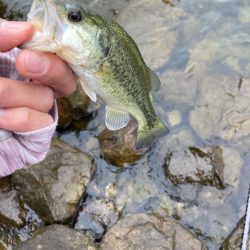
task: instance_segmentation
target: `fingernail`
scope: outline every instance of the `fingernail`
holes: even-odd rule
[[[33,74],[42,74],[47,72],[49,65],[49,61],[46,56],[42,55],[43,54],[38,54],[31,51],[26,51],[25,57],[24,60],[25,67],[27,72]]]
[[[30,24],[26,22],[9,21],[4,20],[2,21],[1,19],[0,25],[1,29],[13,31],[17,31],[29,29],[30,28]]]

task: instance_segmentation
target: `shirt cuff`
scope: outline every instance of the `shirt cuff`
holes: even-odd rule
[[[0,177],[6,176],[11,174],[17,170],[25,167],[30,164],[35,164],[43,160],[46,156],[50,146],[50,143],[56,128],[58,120],[58,112],[56,100],[52,109],[50,113],[54,119],[54,123],[48,127],[39,130],[28,132],[17,132],[13,133],[6,131],[0,130]]]

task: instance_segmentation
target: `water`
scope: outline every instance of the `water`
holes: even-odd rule
[[[110,227],[122,214],[145,212],[159,213],[163,216],[172,216],[200,238],[205,240],[209,249],[219,249],[223,241],[231,232],[244,214],[248,187],[250,178],[249,166],[250,132],[249,128],[250,114],[249,108],[250,86],[249,76],[250,72],[250,34],[250,2],[246,0],[233,1],[229,0],[190,0],[176,1],[172,6],[161,1],[140,0],[142,1],[130,1],[127,8],[118,15],[118,20],[137,42],[148,65],[156,71],[162,82],[162,90],[154,95],[154,101],[157,111],[164,120],[169,121],[170,133],[156,144],[139,160],[133,164],[120,168],[110,165],[101,155],[97,137],[104,128],[104,107],[100,108],[95,118],[89,122],[87,129],[79,133],[69,132],[58,135],[61,139],[93,156],[97,166],[95,174],[80,205],[78,214],[72,223],[75,228],[89,233],[97,239],[101,239],[104,229],[95,220],[91,221],[86,213],[85,208],[95,212],[101,200],[109,222],[103,223]],[[165,175],[166,156],[172,154],[183,163],[182,154],[189,146],[203,148],[214,146],[222,148],[224,158],[225,188],[221,189],[200,183],[173,184]],[[7,12],[21,9],[25,14],[29,5],[28,1],[24,4],[17,1],[7,1]],[[107,209],[112,204],[116,209]]]

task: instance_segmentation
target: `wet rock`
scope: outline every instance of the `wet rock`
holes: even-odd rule
[[[112,201],[108,202],[104,200],[93,200],[92,202],[88,202],[88,203],[87,207],[86,204],[82,206],[77,217],[77,219],[74,228],[77,230],[81,230],[88,233],[92,237],[96,239],[100,239],[108,229],[111,225],[113,225],[118,218],[118,213]]]
[[[185,229],[175,221],[167,217],[166,218],[158,217],[153,215],[141,214],[128,214],[121,219],[109,230],[105,236],[101,245],[101,250],[116,249],[132,249],[155,249],[159,250],[163,249],[190,250],[197,250],[206,249],[205,245],[203,241],[199,240],[191,233]]]
[[[79,233],[74,230],[62,225],[51,225],[53,226],[46,227],[38,231],[34,238],[31,239],[20,244],[13,249],[18,250],[38,250],[42,249],[65,250],[95,250],[96,248],[92,241],[86,236]]]
[[[16,227],[20,227],[24,225],[24,212],[20,207],[17,191],[13,190],[9,192],[0,192],[0,219],[1,223],[10,226]]]
[[[220,249],[223,250],[232,250],[241,249],[243,233],[245,218],[245,217],[241,219],[236,227],[233,231],[223,243]],[[247,250],[248,249],[250,248],[249,241]],[[250,236],[250,232],[248,236],[249,238]]]
[[[109,162],[113,165],[121,167],[126,163],[131,164],[135,162],[140,159],[143,154],[143,151],[137,151],[134,149],[136,124],[134,121],[124,128],[119,130],[113,131],[106,129],[100,134],[99,139],[102,156]]]
[[[230,185],[236,187],[240,174],[240,170],[243,164],[243,162],[239,154],[234,150],[222,147],[214,146],[213,147],[203,148],[193,147],[189,147],[184,150],[173,152],[168,153],[166,157],[165,172],[174,185],[179,185],[177,184],[199,183],[203,185],[209,185],[214,186],[218,188],[225,188],[226,185]],[[235,175],[231,174],[235,172]]]
[[[22,201],[26,203],[46,222],[51,224],[55,221],[60,222],[64,222],[72,216],[79,201],[86,188],[89,181],[92,176],[94,169],[93,159],[86,154],[68,145],[57,139],[54,139],[50,150],[45,160],[41,163],[16,172],[13,177],[13,182],[20,193],[22,198]]]

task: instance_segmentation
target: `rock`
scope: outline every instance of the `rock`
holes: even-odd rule
[[[176,151],[168,153],[166,157],[165,169],[165,173],[169,178],[174,185],[193,183],[199,183],[203,185],[209,185],[214,186],[218,188],[225,188],[226,185],[228,185],[236,187],[240,176],[240,172],[243,162],[240,155],[235,151],[231,149],[222,147],[215,146],[211,147],[204,148],[192,147],[190,146],[184,150]]]
[[[31,239],[20,244],[16,247],[13,248],[16,250],[39,250],[43,249],[50,250],[48,249],[59,250],[95,250],[96,248],[94,244],[87,236],[83,235],[76,231],[65,226],[61,225],[51,225],[53,226],[46,227],[38,231],[34,238]]]
[[[20,227],[24,225],[24,212],[20,207],[17,191],[13,190],[9,192],[0,192],[0,218],[1,224],[4,224],[10,226],[16,227]]]
[[[87,185],[94,171],[93,159],[86,154],[68,145],[57,139],[54,139],[47,157],[42,163],[32,166],[30,166],[26,169],[16,172],[13,177],[13,182],[20,193],[22,198],[22,201],[26,203],[47,223],[60,222],[64,222],[72,216],[79,201],[86,188]]]
[[[99,139],[102,156],[109,162],[113,165],[121,167],[126,163],[131,164],[135,162],[140,159],[144,152],[142,151],[137,151],[134,149],[135,137],[135,132],[136,124],[133,120],[129,125],[124,128],[119,130],[113,131],[106,129],[100,134]]]
[[[101,239],[104,234],[108,229],[112,225],[115,223],[118,218],[118,213],[113,203],[111,202],[107,202],[103,200],[92,200],[94,201],[88,203],[88,206],[84,205],[81,208],[77,217],[76,224],[75,222],[74,228],[77,230],[82,230],[85,232],[89,232],[87,233],[91,235],[91,237],[97,239]]]
[[[243,217],[239,222],[235,229],[233,231],[223,243],[220,249],[223,250],[232,250],[241,249],[243,233],[244,224],[245,220],[245,217]],[[250,249],[249,241],[248,240],[248,245],[247,249]],[[248,236],[250,239],[250,232]]]
[[[204,185],[209,185],[216,186],[219,188],[223,188],[223,178],[222,174],[223,172],[224,164],[222,160],[221,150],[218,148],[212,148],[212,153],[206,152],[196,147],[190,147],[182,152],[172,153],[168,154],[166,158],[165,171],[166,174],[169,178],[175,185],[187,183],[200,183]],[[216,160],[220,162],[216,166]],[[218,169],[215,168],[218,167]]]
[[[125,250],[135,250],[133,249],[150,250],[172,249],[179,250],[197,250],[206,249],[204,241],[199,240],[190,232],[185,229],[180,225],[172,219],[167,217],[165,218],[152,215],[142,214],[128,214],[119,220],[107,233],[104,237],[101,247],[102,250],[116,249]]]

